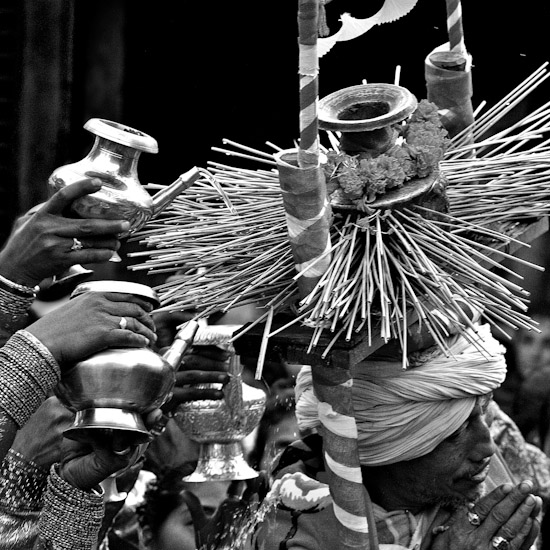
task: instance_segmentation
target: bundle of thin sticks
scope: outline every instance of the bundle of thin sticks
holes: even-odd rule
[[[505,336],[518,327],[537,328],[527,315],[528,293],[512,281],[515,274],[507,269],[508,276],[498,275],[503,258],[519,260],[501,250],[512,242],[522,243],[502,227],[545,216],[550,212],[550,154],[545,136],[550,129],[550,102],[499,133],[491,133],[497,123],[548,77],[545,64],[492,108],[483,114],[483,104],[476,111],[476,123],[453,139],[441,167],[448,180],[449,214],[436,213],[420,206],[364,213],[336,212],[331,231],[331,263],[314,290],[299,302],[296,281],[300,275],[294,268],[273,154],[224,139],[225,148],[212,149],[232,157],[260,163],[266,168],[246,169],[211,161],[208,167],[212,178],[205,177],[173,202],[164,214],[135,235],[147,248],[130,256],[145,260],[129,268],[174,276],[157,288],[164,311],[196,309],[197,318],[252,302],[265,307],[265,314],[247,327],[264,322],[264,341],[297,322],[312,328],[309,350],[317,345],[323,333],[332,337],[322,353],[326,356],[339,339],[351,340],[355,334],[401,340],[405,362],[407,326],[417,319],[446,353],[444,338],[451,330],[461,332],[472,323],[461,304],[468,303]],[[293,321],[272,331],[273,314],[293,307]],[[338,149],[338,137],[327,133],[332,149]],[[468,142],[465,135],[474,133],[474,143]],[[447,311],[445,323],[437,311]],[[267,141],[275,152],[281,149]]]

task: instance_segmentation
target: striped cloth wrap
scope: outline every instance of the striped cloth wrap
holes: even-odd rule
[[[323,170],[319,165],[306,168],[300,168],[297,161],[298,153],[296,149],[280,151],[275,157],[277,163],[290,244],[297,272],[302,274],[297,281],[301,299],[306,297],[313,289],[330,264],[330,237],[331,209],[327,197]]]

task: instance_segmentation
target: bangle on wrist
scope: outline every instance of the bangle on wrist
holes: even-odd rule
[[[0,283],[5,287],[15,293],[25,297],[30,297],[35,298],[39,289],[38,286],[31,287],[17,283],[1,275],[0,276]]]

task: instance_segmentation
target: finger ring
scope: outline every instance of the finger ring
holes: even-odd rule
[[[474,526],[479,526],[481,522],[479,515],[474,512],[470,511],[468,511],[467,515],[469,523]]]
[[[74,251],[78,251],[84,248],[84,247],[81,241],[76,238],[73,238],[73,245],[71,246],[71,250]]]
[[[124,456],[128,455],[131,451],[132,450],[130,446],[120,450],[113,450],[112,452],[117,455],[120,456]]]
[[[164,414],[155,422],[155,424],[150,428],[149,432],[155,437],[157,437],[161,435],[166,429],[167,424],[170,419],[170,417]]]
[[[119,320],[119,325],[120,329],[124,330],[127,328],[128,324],[128,323],[125,317],[121,317],[120,322]]]
[[[508,540],[503,537],[499,536],[496,536],[492,538],[491,542],[493,547],[497,550],[508,550],[510,543]]]

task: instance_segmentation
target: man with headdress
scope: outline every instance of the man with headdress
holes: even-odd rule
[[[447,355],[437,345],[409,355],[409,367],[403,371],[400,363],[369,358],[353,369],[353,400],[363,483],[371,500],[376,534],[381,549],[469,549],[526,550],[534,544],[538,534],[542,500],[535,493],[535,483],[525,475],[530,465],[524,462],[514,469],[521,477],[517,480],[503,458],[491,434],[490,425],[495,416],[498,430],[506,423],[490,395],[503,382],[506,372],[503,347],[492,336],[488,325],[475,325],[476,329],[449,337]],[[300,429],[314,433],[287,448],[274,473],[281,482],[274,482],[280,498],[280,505],[261,525],[256,538],[256,548],[266,550],[338,548],[336,516],[324,474],[320,436],[315,433],[318,420],[310,367],[304,367],[298,376],[296,409]]]

